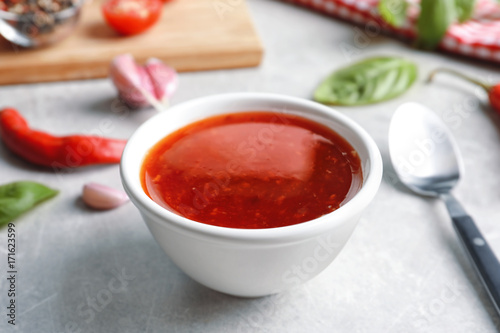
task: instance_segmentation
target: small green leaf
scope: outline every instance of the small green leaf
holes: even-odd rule
[[[2,185],[0,187],[0,226],[1,226],[13,220],[23,213],[31,209],[40,202],[53,197],[58,194],[58,191],[47,187],[46,186],[35,182],[27,181],[20,181]]]
[[[378,10],[384,21],[391,25],[395,27],[401,27],[405,22],[407,18],[407,13],[408,3],[404,0],[381,0],[378,6]]]
[[[377,57],[367,59],[360,62],[334,72],[320,84],[314,93],[314,100],[324,104],[339,105],[362,105],[374,103],[394,98],[407,90],[417,78],[417,67],[414,63],[402,58],[396,57]]]
[[[476,3],[476,0],[455,0],[457,12],[458,20],[461,23],[463,23],[470,19],[474,11]]]
[[[416,43],[418,47],[425,49],[434,49],[438,46],[451,24],[457,20],[457,8],[454,0],[421,0],[420,4],[421,8],[421,12],[417,22],[418,38]]]

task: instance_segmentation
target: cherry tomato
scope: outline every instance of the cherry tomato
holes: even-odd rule
[[[162,0],[107,0],[102,7],[103,14],[108,24],[119,33],[123,35],[131,35],[138,34],[146,30],[156,23],[160,16],[162,8]]]

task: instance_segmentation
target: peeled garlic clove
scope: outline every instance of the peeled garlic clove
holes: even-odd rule
[[[155,96],[158,100],[163,102],[167,100],[174,93],[177,88],[178,84],[178,76],[176,71],[171,67],[166,65],[160,60],[156,58],[150,58],[146,63],[144,67],[150,78],[154,89]]]
[[[122,205],[130,200],[129,199],[126,193],[120,190],[115,189],[107,186],[95,183],[89,183],[83,186],[82,200],[90,207],[96,209],[103,210],[112,209]]]
[[[110,71],[110,77],[118,91],[121,99],[128,105],[133,108],[138,108],[150,105],[145,93],[155,95],[155,89],[147,72],[144,67],[138,65],[130,54],[124,54],[115,57],[111,62]]]

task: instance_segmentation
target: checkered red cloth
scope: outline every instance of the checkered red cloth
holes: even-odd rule
[[[462,24],[456,23],[449,28],[439,47],[443,50],[471,57],[500,63],[500,4],[494,0],[478,0],[472,19]],[[411,0],[406,22],[401,28],[395,28],[385,23],[378,13],[377,8],[379,0],[284,0],[286,1],[306,6],[338,18],[358,24],[366,24],[373,20],[381,27],[383,31],[411,39],[416,38],[416,19],[419,13],[418,0]]]

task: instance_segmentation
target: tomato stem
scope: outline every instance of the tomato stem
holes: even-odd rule
[[[441,72],[442,73],[447,73],[452,75],[457,76],[465,80],[482,87],[488,94],[492,88],[492,86],[485,83],[479,80],[472,78],[457,71],[451,69],[443,68],[438,68],[431,72],[430,76],[429,74],[428,82],[431,82],[436,74]]]

